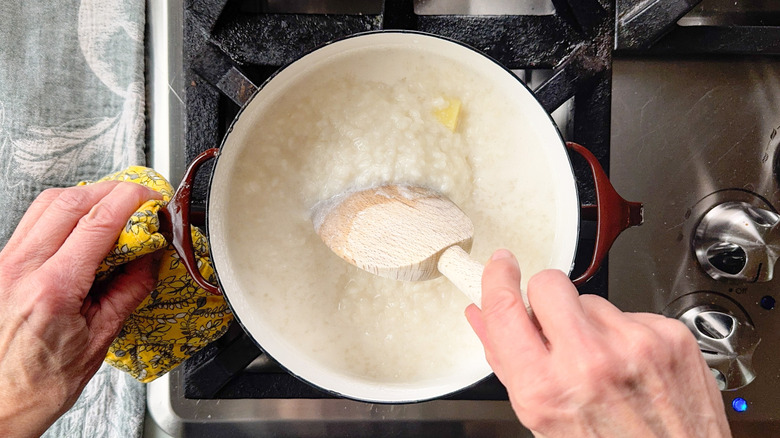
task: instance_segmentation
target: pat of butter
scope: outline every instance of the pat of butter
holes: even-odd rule
[[[461,107],[461,101],[456,98],[448,98],[444,97],[442,106],[437,106],[433,113],[437,120],[453,132],[455,131],[457,127],[459,114]]]

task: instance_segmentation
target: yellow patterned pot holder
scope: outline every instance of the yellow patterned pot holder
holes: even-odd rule
[[[148,201],[136,211],[120,234],[116,245],[98,269],[97,279],[105,279],[117,267],[152,252],[163,251],[156,287],[127,320],[123,328],[110,347],[105,361],[117,368],[127,372],[140,381],[145,383],[153,380],[174,368],[197,351],[223,334],[232,320],[232,315],[223,297],[211,294],[198,286],[192,279],[173,248],[159,232],[159,221],[158,212],[173,196],[173,188],[165,179],[153,170],[145,167],[135,166],[108,176],[99,181],[115,180],[135,182],[151,188],[161,193],[164,199]],[[199,229],[192,227],[193,244],[199,269],[205,278],[214,281],[214,274],[210,259],[207,240]]]

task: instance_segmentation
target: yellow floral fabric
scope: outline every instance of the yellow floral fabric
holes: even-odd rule
[[[190,276],[173,248],[159,231],[160,224],[158,213],[173,196],[173,188],[166,180],[152,169],[139,166],[133,166],[127,169],[108,176],[99,181],[114,180],[135,182],[151,188],[161,193],[164,199],[148,201],[135,212],[121,232],[114,248],[105,259],[97,271],[98,280],[107,278],[115,268],[147,254],[157,251],[163,251],[155,288],[127,320],[123,328],[110,347],[105,361],[119,369],[126,371],[141,382],[149,382],[171,370],[206,345],[223,335],[232,319],[232,315],[223,297],[211,294],[198,286]],[[207,240],[199,229],[192,227],[193,244],[199,269],[205,278],[214,281],[214,274],[210,259]]]

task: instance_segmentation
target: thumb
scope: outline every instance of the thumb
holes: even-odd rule
[[[130,262],[125,265],[123,271],[110,280],[99,300],[100,301],[91,319],[90,330],[94,337],[97,344],[106,346],[113,341],[120,331],[129,316],[151,292],[156,286],[161,250]]]
[[[516,259],[508,250],[497,250],[484,268],[482,282],[482,305],[481,318],[476,318],[475,309],[469,309],[467,315],[485,348],[487,358],[499,378],[505,377],[503,367],[511,367],[527,355],[544,353],[544,346],[537,328],[529,316],[522,298],[520,287],[520,269]]]

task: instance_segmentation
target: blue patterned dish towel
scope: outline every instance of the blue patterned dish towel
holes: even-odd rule
[[[21,217],[35,197],[46,188],[72,186],[83,180],[94,180],[132,165],[145,165],[144,141],[144,54],[145,2],[128,0],[5,0],[0,18],[0,202],[4,207],[0,212],[0,248],[5,245]],[[74,407],[47,431],[46,437],[141,437],[145,408],[145,387],[126,374],[104,364],[88,385]]]

